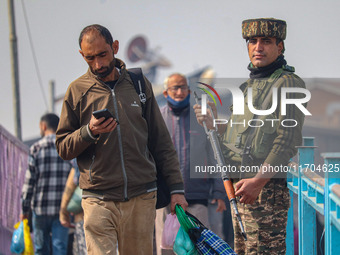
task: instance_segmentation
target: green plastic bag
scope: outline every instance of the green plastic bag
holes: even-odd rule
[[[74,192],[67,206],[67,211],[71,213],[77,214],[83,211],[81,204],[82,194],[82,190],[81,190],[78,185]]]
[[[189,236],[186,232],[182,227],[180,227],[177,234],[173,248],[173,251],[178,255],[199,255],[199,254]]]

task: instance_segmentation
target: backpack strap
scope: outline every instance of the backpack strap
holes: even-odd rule
[[[132,68],[128,70],[128,74],[129,74],[134,85],[136,91],[139,96],[142,108],[142,115],[145,120],[146,102],[146,95],[145,93],[146,89],[146,85],[144,77],[141,68]],[[167,185],[160,168],[159,168],[156,163],[157,175],[157,198],[156,209],[159,209],[165,207],[170,203],[171,199],[170,191]]]
[[[136,91],[139,96],[142,107],[142,114],[145,119],[145,110],[146,96],[145,91],[146,86],[142,71],[142,69],[140,68],[132,68],[128,70],[128,72],[131,78],[134,85]]]

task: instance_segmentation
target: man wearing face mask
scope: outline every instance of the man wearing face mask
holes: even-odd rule
[[[164,83],[164,88],[163,95],[167,100],[167,104],[161,108],[161,113],[164,119],[170,134],[173,143],[177,151],[180,164],[180,168],[184,182],[185,197],[189,205],[187,210],[201,220],[209,228],[208,207],[208,200],[210,192],[212,192],[213,201],[218,203],[216,211],[221,213],[226,209],[225,200],[225,194],[221,178],[207,178],[205,175],[198,178],[190,178],[190,170],[195,172],[195,166],[216,165],[211,146],[205,135],[203,128],[195,121],[190,122],[190,90],[185,76],[179,73],[174,73],[167,77]],[[175,254],[169,250],[160,250],[159,246],[164,220],[169,212],[169,208],[166,208],[157,210],[156,223],[156,232],[157,254]]]

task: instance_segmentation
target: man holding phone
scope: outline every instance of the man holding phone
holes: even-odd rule
[[[184,189],[177,156],[170,137],[154,96],[150,82],[146,79],[146,93],[145,111],[143,115],[141,102],[123,62],[113,56],[118,53],[119,45],[117,40],[113,41],[111,34],[106,28],[100,25],[91,25],[84,28],[79,36],[80,53],[88,64],[89,68],[88,72],[71,83],[65,95],[56,141],[58,151],[61,157],[65,159],[77,158],[80,174],[79,184],[83,191],[82,205],[84,210],[84,225],[86,242],[88,254],[116,254],[117,246],[121,255],[128,254],[152,254],[152,246],[155,215],[156,193],[156,166],[162,172],[171,193],[171,211],[175,212],[175,205],[179,204],[186,210],[187,203],[184,197]],[[96,118],[92,112],[105,109],[114,115],[106,119],[105,117]]]

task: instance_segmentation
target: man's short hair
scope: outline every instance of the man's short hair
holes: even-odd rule
[[[109,30],[103,26],[98,24],[94,24],[86,27],[81,31],[79,38],[79,46],[81,49],[81,45],[84,35],[92,31],[97,31],[105,39],[106,43],[110,45],[110,47],[113,43],[113,38]]]
[[[49,129],[55,131],[56,131],[59,123],[59,118],[56,114],[52,113],[48,113],[44,115],[43,115],[40,120],[41,122],[45,122],[48,130]]]
[[[176,72],[178,73],[173,73],[166,77],[164,81],[164,89],[167,90],[168,88],[168,83],[170,78],[176,75],[181,77],[185,79],[187,83],[188,87],[189,85],[188,80],[186,76],[183,74]]]

